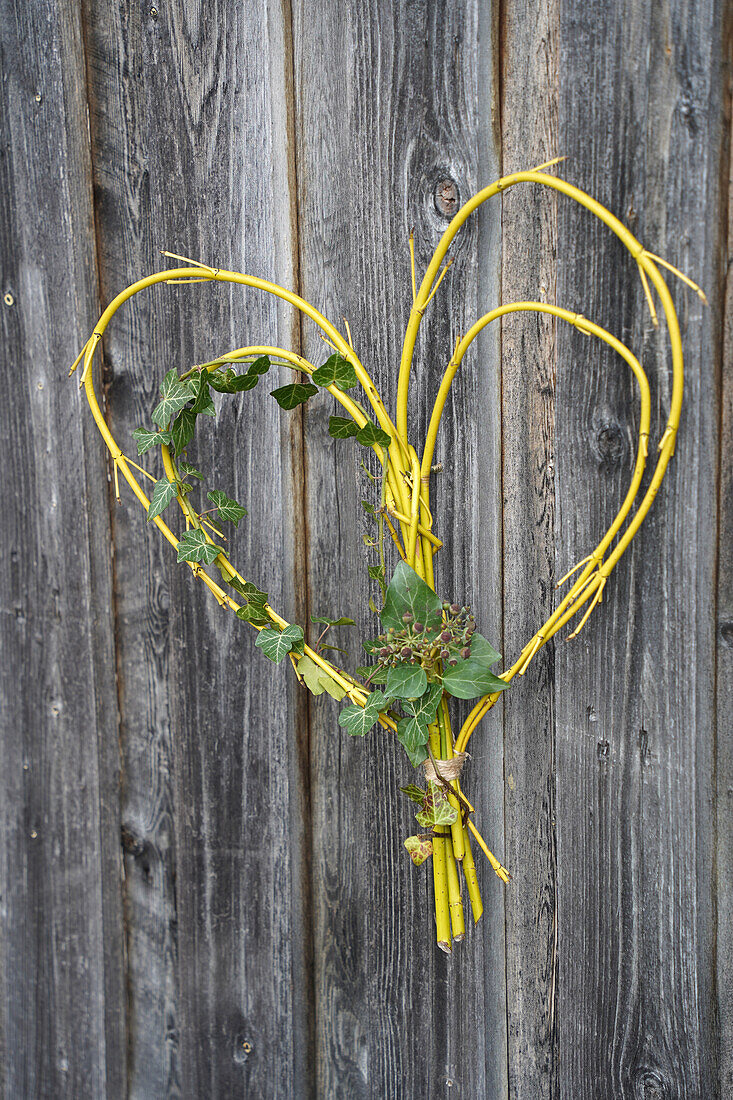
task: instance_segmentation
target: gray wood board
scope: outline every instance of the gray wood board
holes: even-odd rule
[[[130,1092],[132,1096],[290,1096],[308,1093],[311,1068],[307,893],[303,775],[307,738],[305,710],[285,667],[275,668],[254,647],[254,631],[223,610],[146,524],[140,506],[126,493],[115,517],[115,565],[122,728],[126,922],[130,984]],[[187,3],[159,9],[100,6],[88,10],[89,75],[101,282],[105,302],[131,281],[168,264],[159,248],[292,285],[296,278],[292,217],[288,27],[277,7]],[[206,472],[206,488],[220,488],[244,503],[250,515],[229,533],[234,559],[283,614],[303,620],[302,551],[296,530],[301,501],[299,417],[285,418],[267,393],[287,371],[276,367],[254,393],[222,400],[217,422],[191,445],[190,458]],[[105,346],[105,378],[111,422],[123,448],[134,448],[131,431],[149,420],[163,374],[248,343],[291,344],[295,329],[290,312],[258,292],[200,285],[157,288],[134,300],[113,322]]]
[[[687,361],[686,405],[676,457],[644,529],[609,583],[606,597],[577,641],[553,647],[554,676],[546,713],[555,715],[547,750],[556,842],[554,927],[543,920],[543,877],[535,885],[535,919],[542,929],[541,945],[527,913],[517,957],[537,958],[535,1003],[517,1015],[520,1035],[534,1019],[538,1045],[512,1052],[514,989],[508,987],[512,1081],[516,1096],[712,1095],[715,1089],[711,848],[713,577],[716,526],[701,519],[715,499],[717,438],[714,367],[718,340],[714,313],[704,313],[698,298],[676,283],[672,288],[681,318]],[[555,30],[543,38],[539,70],[558,118],[547,154],[571,154],[561,172],[614,210],[648,246],[714,288],[719,277],[722,84],[719,71],[720,11],[712,5],[677,5],[660,10],[637,5],[623,20],[608,6],[560,7]],[[633,464],[638,403],[625,369],[560,322],[553,326],[547,374],[548,429],[535,435],[532,486],[554,477],[555,517],[547,526],[545,589],[593,547],[623,498]],[[556,212],[556,290],[549,281],[545,292],[570,309],[582,311],[641,349],[653,389],[653,462],[669,404],[671,381],[664,329],[654,332],[633,264],[606,230],[564,199],[550,199],[545,208]],[[535,836],[542,819],[533,805],[514,820],[518,850]],[[521,997],[531,992],[525,967],[508,969],[521,978]],[[508,723],[521,704],[519,696],[507,703]],[[516,116],[506,109],[503,127],[513,129]],[[504,568],[519,564],[507,545]],[[510,622],[516,609],[507,599],[504,612]],[[525,267],[539,294],[542,280]],[[518,526],[505,511],[505,532]],[[552,836],[546,841],[547,863],[552,863]],[[508,252],[508,223],[504,221],[504,253]],[[538,501],[553,494],[540,486]]]
[[[294,4],[300,247],[303,292],[338,325],[346,314],[358,352],[391,409],[394,405],[401,344],[411,302],[408,232],[414,225],[419,278],[457,205],[439,208],[441,184],[463,200],[498,173],[491,114],[491,20],[482,5],[322,5]],[[487,914],[475,932],[467,909],[467,940],[448,959],[435,948],[431,868],[413,869],[401,842],[415,827],[410,805],[396,790],[415,775],[400,748],[378,731],[354,742],[338,726],[334,703],[314,702],[312,746],[317,1083],[318,1095],[356,1097],[410,1095],[504,1095],[506,1073],[503,953],[503,888],[486,864],[479,869]],[[446,544],[435,560],[439,590],[460,602],[470,600],[486,633],[497,640],[500,632],[500,481],[497,336],[493,332],[468,359],[449,406],[436,457],[445,467],[432,486],[437,531]],[[379,601],[379,589],[366,578],[367,558],[360,537],[375,528],[361,518],[360,498],[378,502],[353,443],[333,442],[326,433],[333,402],[327,398],[308,403],[306,418],[309,595],[315,611],[355,614],[359,635],[341,631],[355,665],[364,661],[357,639],[375,636],[379,621],[365,610],[369,594]],[[409,431],[419,450],[441,375],[461,331],[498,299],[498,208],[485,218],[473,220],[453,249],[454,264],[426,316],[414,368]],[[483,830],[503,854],[501,724],[494,718],[465,778]],[[303,345],[317,363],[329,353],[308,324]]]
[[[557,1067],[555,1004],[557,897],[554,815],[554,645],[550,642],[504,696],[506,857],[513,878],[507,889],[506,949],[509,1091],[512,1097],[541,1099],[555,1094]],[[504,650],[507,668],[553,609],[555,517],[555,330],[553,322],[540,314],[505,318],[501,331],[502,371]],[[553,75],[556,63],[555,6],[541,3],[531,7],[510,3],[503,12],[501,84],[502,173],[506,174],[544,162],[558,153],[557,107]],[[502,195],[502,302],[556,299],[557,214],[555,197],[537,187],[522,185]]]
[[[0,239],[2,246],[2,321],[5,356],[0,405],[2,546],[0,557],[0,605],[3,617],[0,698],[2,748],[0,882],[2,901],[2,955],[0,968],[0,1080],[6,1097],[122,1097],[125,1086],[125,1009],[118,811],[118,728],[111,615],[110,536],[105,462],[82,409],[83,397],[67,373],[98,311],[82,37],[78,9],[41,2],[31,5],[4,3],[0,17],[3,87],[2,156],[0,160]]]
[[[728,164],[727,179],[721,173],[721,178],[728,187],[728,210],[724,254],[720,259],[720,270],[713,300],[714,322],[723,335],[721,391],[720,463],[718,548],[716,702],[716,750],[715,789],[717,824],[717,849],[715,855],[717,982],[717,1004],[719,1020],[719,1095],[723,1097],[733,1092],[733,888],[733,684],[733,459],[733,293],[733,176],[731,172],[731,140],[729,131],[727,147]],[[729,100],[728,124],[731,119]],[[724,225],[722,209],[720,225]],[[729,35],[729,49],[733,46]]]

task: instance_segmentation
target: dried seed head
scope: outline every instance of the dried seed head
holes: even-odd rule
[[[414,628],[416,632],[420,633],[424,630],[424,626],[423,624],[419,622],[415,622],[414,624]]]
[[[412,657],[413,653],[412,649],[408,646],[404,646],[401,651],[401,656],[407,659]]]
[[[402,615],[402,621],[407,624],[412,622],[413,616],[411,612],[407,611]]]
[[[453,614],[457,614],[463,610],[459,605],[455,604],[450,604],[450,610]]]
[[[462,658],[466,659],[470,657],[470,652],[471,652],[469,647],[464,647],[460,652]]]
[[[449,642],[452,640],[452,636],[451,631],[445,630],[440,634],[440,639],[444,642]]]

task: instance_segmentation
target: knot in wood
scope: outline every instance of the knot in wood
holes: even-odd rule
[[[458,210],[460,198],[458,187],[454,180],[448,177],[443,177],[435,184],[434,195],[435,208],[439,215],[448,219],[452,218]]]

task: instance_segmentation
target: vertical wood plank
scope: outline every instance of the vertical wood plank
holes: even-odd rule
[[[607,597],[575,643],[554,648],[555,762],[548,742],[547,771],[557,824],[556,905],[557,955],[552,927],[542,937],[551,972],[536,958],[534,996],[526,978],[509,988],[510,1018],[531,994],[531,1018],[548,1021],[541,1048],[547,1072],[542,1088],[558,1096],[715,1095],[715,1056],[712,966],[711,797],[713,730],[713,579],[716,525],[703,519],[715,497],[717,437],[715,366],[718,344],[714,310],[705,314],[696,296],[675,285],[687,365],[686,401],[675,461],[640,536],[612,579]],[[721,77],[722,10],[716,4],[633,5],[624,19],[603,5],[559,6],[554,29],[533,62],[542,80],[557,88],[557,152],[572,154],[563,174],[607,204],[650,247],[715,289],[719,284],[723,81]],[[637,403],[628,379],[612,358],[558,325],[547,362],[555,388],[557,518],[545,541],[549,554],[543,582],[547,586],[593,547],[623,497],[633,461]],[[557,302],[590,315],[640,349],[652,384],[657,440],[668,409],[670,378],[664,332],[654,333],[632,263],[602,228],[558,198]],[[519,1046],[510,1025],[510,1059],[517,1096],[544,1095]],[[538,826],[536,815],[519,815],[510,826],[510,848]]]
[[[217,606],[172,560],[169,548],[146,526],[139,508],[127,497],[115,518],[119,661],[123,725],[126,899],[130,984],[130,1071],[132,1096],[308,1096],[311,1071],[307,888],[304,878],[306,713],[285,668],[274,668],[254,647],[254,632]],[[99,253],[105,301],[134,278],[160,267],[159,247],[294,286],[296,274],[288,121],[291,63],[287,14],[272,4],[201,3],[192,1],[163,8],[104,5],[90,9],[88,39]],[[234,558],[283,613],[302,621],[304,610],[298,518],[301,507],[299,419],[283,417],[266,392],[278,385],[276,368],[255,393],[222,403],[216,424],[191,447],[191,457],[207,474],[206,488],[218,487],[245,503],[250,515],[229,536]],[[133,427],[148,421],[163,374],[252,341],[291,345],[297,332],[290,313],[265,297],[236,287],[159,287],[114,321],[106,350],[106,383],[112,426],[129,448]]]
[[[554,783],[555,760],[554,647],[552,642],[541,650],[526,673],[504,696],[506,855],[513,878],[507,889],[507,1000],[509,1080],[511,1097],[544,1099],[556,1093],[555,1003],[557,912]],[[555,549],[555,322],[538,314],[520,314],[501,323],[503,452],[504,653],[507,667],[552,611]],[[501,67],[502,171],[506,174],[544,162],[565,151],[557,130],[557,5],[550,0],[529,4],[505,4],[502,10]],[[557,199],[552,193],[520,185],[502,196],[502,303],[525,300],[555,301],[557,245]]]
[[[78,386],[66,374],[98,309],[82,37],[76,6],[41,2],[30,6],[5,2],[0,13],[0,65],[3,75],[3,154],[0,158],[0,240],[2,244],[2,326],[6,352],[0,418],[2,448],[0,588],[3,646],[0,668],[2,846],[0,852],[2,939],[0,970],[0,1083],[5,1097],[123,1097],[126,1088],[122,916],[120,885],[117,710],[111,618],[110,532],[104,460],[83,418]]]
[[[484,5],[316,4],[294,2],[300,241],[303,293],[336,323],[346,314],[358,352],[391,407],[394,403],[401,342],[410,307],[408,231],[414,225],[418,267],[421,273],[457,204],[498,174],[492,122],[491,13]],[[503,954],[503,887],[486,866],[479,871],[487,909],[482,923],[448,959],[436,950],[430,868],[412,869],[401,842],[415,828],[410,806],[396,791],[414,775],[401,750],[377,731],[355,744],[337,725],[337,706],[319,699],[312,704],[312,740],[317,1087],[321,1096],[506,1095],[506,1071]],[[435,456],[445,466],[433,489],[437,530],[446,543],[435,563],[441,592],[472,604],[487,635],[500,640],[500,449],[497,334],[492,332],[467,362],[455,390]],[[368,596],[380,597],[366,577],[360,499],[377,500],[351,443],[334,442],[326,432],[332,401],[312,399],[306,413],[310,599],[315,612],[354,614],[361,639],[375,635],[378,621],[365,612]],[[429,310],[416,356],[410,432],[418,444],[455,338],[498,299],[498,209],[471,223],[454,247],[454,265]],[[468,789],[497,852],[503,852],[501,722],[493,715],[466,776]],[[306,325],[304,352],[319,363],[329,352]],[[339,644],[348,645],[353,667],[363,663],[359,642],[344,629]]]
[[[716,655],[717,727],[716,752],[716,821],[717,825],[716,880],[717,921],[716,934],[717,958],[717,989],[720,1047],[718,1069],[718,1085],[721,1098],[733,1090],[733,888],[733,740],[730,735],[733,728],[733,463],[730,456],[733,452],[733,262],[733,179],[731,155],[731,70],[729,66],[728,109],[728,207],[726,255],[721,300],[722,312],[715,310],[715,320],[723,330],[720,446],[719,451],[720,474],[718,508],[719,515]],[[732,66],[733,25],[729,25],[723,39],[728,45],[727,65]]]

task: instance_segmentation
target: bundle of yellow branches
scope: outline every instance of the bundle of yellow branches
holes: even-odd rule
[[[426,789],[411,784],[404,792],[422,807],[416,818],[428,831],[405,842],[416,864],[432,854],[437,942],[445,952],[465,935],[465,924],[458,867],[462,869],[476,922],[483,910],[471,845],[472,836],[504,882],[509,874],[489,850],[473,820],[474,810],[461,788],[461,766],[472,733],[514,677],[523,675],[535,654],[567,623],[583,612],[570,636],[576,635],[600,600],[609,577],[646,516],[673,454],[683,395],[683,358],[678,320],[660,265],[681,278],[704,298],[702,291],[672,266],[646,250],[616,217],[587,194],[543,170],[558,162],[553,161],[534,170],[508,175],[481,191],[462,207],[445,230],[418,289],[411,241],[413,301],[400,361],[395,416],[391,416],[353,347],[349,331],[345,337],[309,303],[284,288],[254,276],[209,268],[178,256],[189,266],[155,273],[131,285],[108,305],[71,371],[83,360],[82,382],[94,418],[113,459],[117,498],[120,471],[156,526],[222,606],[233,611],[259,631],[257,645],[274,661],[288,656],[301,682],[317,695],[324,691],[349,702],[338,721],[352,734],[363,734],[377,723],[397,736],[414,764],[425,768]],[[639,444],[632,479],[622,506],[601,541],[560,583],[578,575],[557,607],[508,669],[496,677],[487,669],[499,656],[477,632],[468,609],[435,597],[433,557],[442,544],[434,534],[429,495],[432,464],[438,430],[451,384],[472,342],[491,321],[522,310],[552,315],[605,342],[625,360],[638,382],[640,398]],[[188,476],[202,476],[182,458],[198,413],[215,411],[207,387],[230,393],[252,388],[273,360],[310,378],[272,392],[284,409],[298,406],[320,387],[328,389],[347,415],[331,418],[331,434],[337,438],[353,437],[376,452],[382,471],[380,505],[371,510],[379,525],[379,565],[369,570],[383,589],[382,635],[365,646],[378,662],[354,676],[326,658],[319,644],[305,645],[303,630],[280,617],[255,585],[240,574],[216,540],[220,530],[190,503]],[[672,354],[673,388],[667,424],[659,442],[656,467],[641,500],[637,501],[649,449],[650,393],[647,378],[636,356],[616,337],[583,316],[553,305],[529,301],[503,305],[482,316],[457,343],[438,391],[421,454],[411,444],[407,427],[410,373],[419,325],[448,268],[447,251],[463,223],[483,202],[522,182],[556,189],[586,208],[616,234],[636,262],[655,324],[654,288],[664,311]],[[317,325],[335,353],[321,368],[285,349],[258,344],[240,348],[178,376],[173,370],[165,377],[153,430],[137,429],[139,455],[159,443],[165,475],[159,480],[124,454],[107,427],[93,389],[93,356],[112,317],[125,301],[156,283],[239,283],[272,294],[292,304]],[[480,697],[454,737],[447,699]],[[220,492],[209,493],[221,520],[238,520],[246,510]],[[387,587],[383,541],[386,527],[401,560]],[[185,532],[178,536],[159,515],[174,500],[185,516]],[[215,566],[237,598],[232,597],[203,566]],[[156,484],[149,499],[138,480],[135,470]],[[359,385],[369,410],[345,391]],[[247,364],[246,375],[236,375],[232,364]],[[348,621],[322,618],[327,627]],[[384,692],[371,689],[371,681],[385,685]]]

